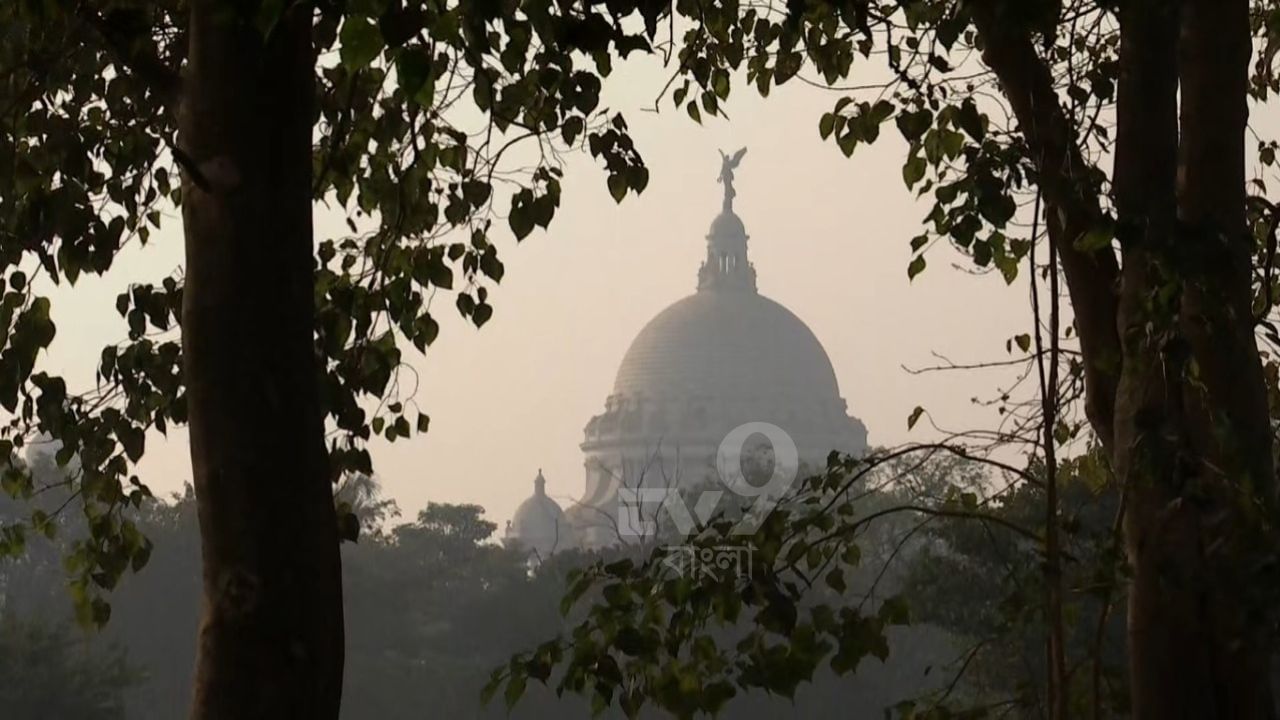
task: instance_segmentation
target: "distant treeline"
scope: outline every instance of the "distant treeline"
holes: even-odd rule
[[[601,557],[564,552],[531,570],[524,554],[495,542],[496,524],[485,519],[480,506],[431,504],[410,522],[398,522],[394,504],[381,500],[374,481],[359,477],[339,491],[364,521],[360,541],[343,547],[347,646],[343,717],[352,720],[508,717],[500,698],[487,707],[480,704],[480,690],[494,668],[571,625],[559,610],[569,570]],[[110,595],[113,614],[103,630],[91,633],[75,625],[61,557],[76,535],[77,518],[66,518],[53,541],[32,537],[21,560],[0,562],[0,702],[11,720],[47,719],[48,702],[61,702],[60,720],[170,720],[187,714],[200,599],[199,546],[194,498],[188,494],[143,505],[138,523],[154,546],[149,564],[139,573],[129,575]],[[941,522],[919,531],[919,519],[895,514],[863,541],[866,557],[851,594],[912,587],[914,625],[893,632],[889,661],[866,660],[851,678],[820,673],[791,699],[747,694],[729,703],[726,718],[828,717],[881,718],[887,706],[949,685],[961,662],[968,659],[967,678],[954,692],[1015,682],[1001,667],[1038,661],[1035,637],[1016,637],[975,663],[968,650],[981,634],[1001,634],[998,602],[1008,590],[1002,582],[1034,578],[1034,557],[1020,557],[1016,539],[980,531],[963,535]],[[585,699],[536,686],[509,717],[554,719],[591,717]],[[934,478],[930,489],[902,486],[866,500],[869,505],[977,482],[976,478]],[[6,499],[0,507],[0,519],[32,508]],[[1020,566],[1017,579],[1005,569]]]

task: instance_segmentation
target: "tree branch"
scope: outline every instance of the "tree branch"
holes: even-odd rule
[[[986,0],[971,4],[973,22],[983,43],[983,62],[994,71],[1010,103],[1023,136],[1032,152],[1047,212],[1049,236],[1061,262],[1071,301],[1085,362],[1086,414],[1104,446],[1109,450],[1113,442],[1113,412],[1122,359],[1117,324],[1119,265],[1110,246],[1084,252],[1076,243],[1104,221],[1099,199],[1077,140],[1077,134],[1056,93],[1050,69],[1037,52],[1027,30],[999,16],[999,3]]]

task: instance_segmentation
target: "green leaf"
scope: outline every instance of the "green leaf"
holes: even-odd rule
[[[489,184],[481,181],[471,180],[461,183],[464,198],[472,205],[478,207],[484,204],[488,199],[491,192],[491,188]]]
[[[424,48],[414,46],[401,51],[397,59],[397,72],[399,82],[406,95],[423,107],[431,107],[434,101],[435,83],[431,59]]]
[[[917,155],[912,154],[903,166],[902,173],[903,179],[907,187],[911,188],[923,178],[925,174],[927,165],[925,159]]]
[[[834,131],[837,116],[833,113],[825,113],[820,120],[819,127],[820,137],[825,141]]]
[[[1088,253],[1110,247],[1114,237],[1114,232],[1110,223],[1097,225],[1079,237],[1074,244],[1078,250]]]
[[[909,263],[907,271],[909,280],[912,279],[921,273],[926,268],[926,261],[924,255],[918,255]]]
[[[383,41],[381,33],[377,26],[370,19],[349,15],[344,22],[341,31],[340,57],[343,64],[349,71],[359,70],[369,65],[383,50]]]
[[[721,69],[714,74],[712,80],[712,88],[715,96],[721,100],[727,99],[730,91],[730,77],[726,70]]]
[[[867,113],[867,117],[870,122],[875,125],[879,125],[893,115],[895,108],[891,102],[881,99],[871,106]]]
[[[145,438],[145,434],[142,429],[132,425],[127,425],[119,430],[117,433],[118,438],[123,446],[126,454],[130,461],[135,462],[140,460],[144,452]]]
[[[987,120],[986,116],[979,113],[972,98],[967,98],[959,107],[955,117],[956,123],[977,142],[981,143],[985,137]]]
[[[791,51],[779,52],[776,58],[776,63],[774,71],[774,81],[777,85],[781,85],[785,83],[799,72],[803,64],[804,56],[800,51]]]
[[[861,558],[861,550],[859,546],[851,543],[844,550],[841,557],[842,561],[849,565],[854,566],[859,565]]]
[[[429,313],[424,313],[414,321],[414,335],[413,340],[416,347],[421,351],[434,342],[439,333],[439,325]]]
[[[847,157],[851,157],[857,146],[859,141],[858,136],[852,125],[848,127],[848,131],[838,138],[837,144],[843,154]]]
[[[513,708],[523,694],[526,686],[526,681],[523,674],[513,673],[509,679],[504,695],[506,706],[509,711]]]
[[[442,259],[434,259],[427,265],[427,276],[430,283],[435,286],[445,289],[453,289],[453,271]]]
[[[912,429],[924,412],[924,408],[920,406],[916,406],[910,414],[907,420],[907,424],[908,430]]]
[[[607,183],[609,192],[615,202],[620,203],[625,197],[628,188],[628,184],[625,176],[620,173],[611,173],[607,179]]]
[[[713,117],[719,112],[719,100],[716,99],[716,94],[713,92],[703,92],[703,110],[707,110],[707,114]]]
[[[963,133],[948,130],[943,132],[941,139],[943,151],[947,158],[952,159],[957,159],[963,150],[965,142]]]
[[[489,679],[482,688],[480,695],[481,703],[486,705],[491,701],[497,690],[501,686],[504,676],[500,668],[491,674]]]
[[[647,186],[649,181],[649,172],[647,168],[643,166],[633,166],[627,170],[627,176],[630,186],[637,194],[642,193]]]
[[[1017,345],[1024,353],[1030,351],[1031,342],[1031,338],[1029,334],[1024,333],[1015,336],[1014,341]]]
[[[701,123],[701,114],[697,104],[695,101],[689,101],[686,106],[686,110],[689,116],[696,122]]]
[[[825,577],[826,584],[838,593],[845,593],[846,586],[843,569],[837,567],[831,570]]]
[[[1062,445],[1066,444],[1072,437],[1073,433],[1070,426],[1060,420],[1056,425],[1053,432],[1053,436],[1057,444]]]
[[[561,126],[562,137],[566,145],[573,146],[578,137],[583,131],[585,126],[585,122],[581,116],[574,115],[566,119]]]
[[[917,111],[899,113],[895,121],[900,132],[907,141],[913,143],[919,140],[933,123],[933,113],[925,107]]]
[[[511,209],[508,218],[508,222],[511,229],[517,240],[521,240],[529,235],[535,226],[535,223],[529,206],[516,206]]]

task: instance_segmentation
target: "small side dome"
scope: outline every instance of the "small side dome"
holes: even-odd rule
[[[510,545],[518,545],[541,558],[545,558],[556,552],[573,546],[572,530],[564,515],[563,508],[545,493],[546,480],[540,468],[534,482],[534,494],[519,506],[507,528],[505,541]]]

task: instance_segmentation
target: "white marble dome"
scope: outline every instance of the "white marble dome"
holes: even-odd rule
[[[624,356],[603,411],[587,423],[582,444],[587,480],[583,504],[569,513],[571,522],[596,528],[578,528],[588,545],[608,543],[608,528],[589,519],[616,506],[617,488],[656,484],[699,485],[711,479],[717,447],[731,430],[746,423],[763,422],[781,427],[795,441],[802,464],[820,468],[831,450],[857,454],[866,450],[866,430],[860,421],[849,416],[830,360],[816,336],[793,312],[756,291],[756,272],[747,255],[748,238],[743,222],[733,211],[731,190],[707,237],[707,257],[699,271],[697,292],[668,306],[640,330]]]
[[[836,375],[822,346],[804,322],[779,303],[752,291],[700,291],[674,303],[651,320],[634,339],[617,372],[613,393],[624,395],[666,395],[689,396],[699,394],[735,398],[771,395],[803,400],[827,400],[839,397]]]

